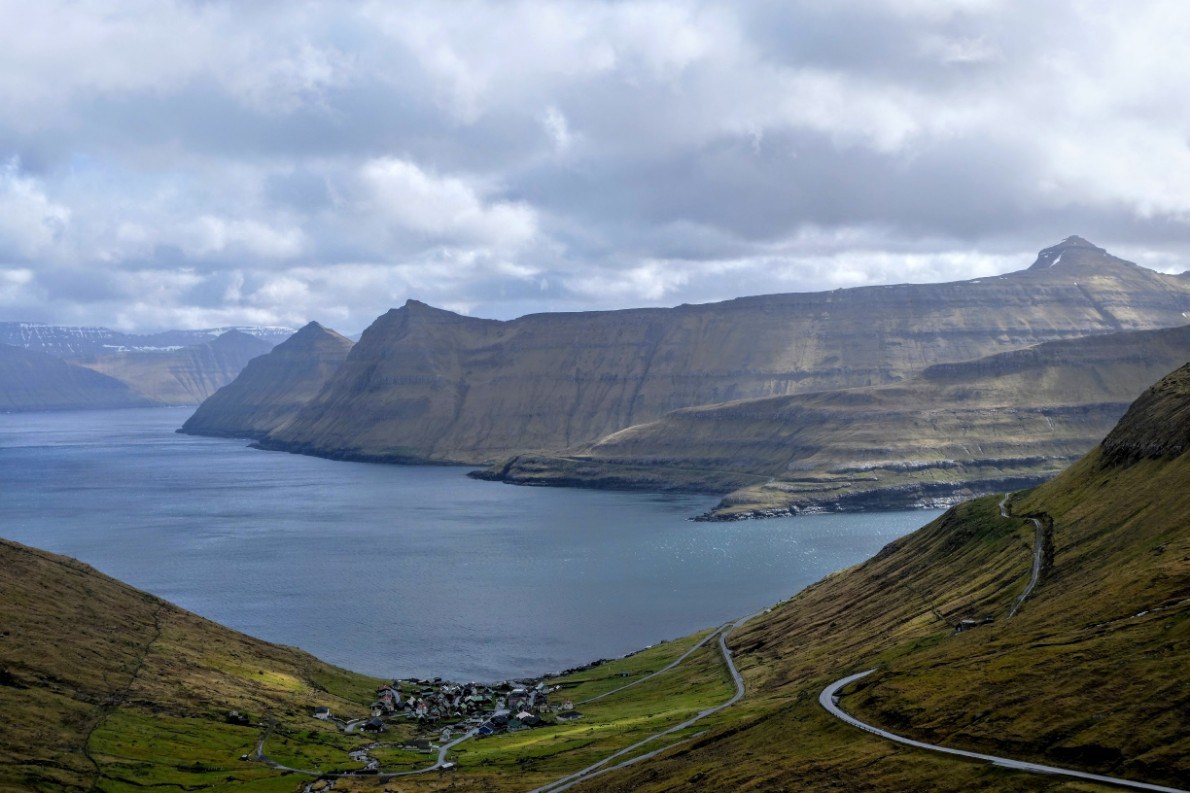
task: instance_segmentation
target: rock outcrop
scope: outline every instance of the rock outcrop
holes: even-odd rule
[[[885,385],[905,380],[930,365],[970,360],[1043,342],[1125,330],[1181,325],[1190,306],[1190,278],[1157,273],[1117,258],[1075,237],[1049,250],[1048,266],[964,282],[855,288],[820,293],[772,295],[675,308],[531,315],[507,322],[467,318],[413,301],[382,316],[369,328],[325,389],[292,419],[262,440],[265,447],[336,457],[385,461],[483,462],[528,452],[575,447],[685,407],[837,389]]]
[[[251,438],[258,439],[292,417],[322,389],[346,358],[353,345],[351,340],[315,322],[311,322],[271,351],[250,361],[236,379],[207,398],[183,425],[180,431],[188,434]]]

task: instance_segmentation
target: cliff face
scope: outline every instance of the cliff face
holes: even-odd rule
[[[71,362],[115,378],[125,383],[149,402],[160,405],[188,405],[200,403],[220,388],[234,380],[250,360],[271,350],[273,343],[236,330],[229,330],[212,341],[165,352],[127,351],[74,357]]]
[[[151,404],[148,400],[134,393],[126,384],[100,373],[64,362],[45,354],[7,345],[0,345],[0,411],[96,409],[138,407]]]
[[[293,419],[267,436],[265,446],[330,456],[399,461],[429,460],[479,462],[527,451],[571,447],[688,406],[898,382],[932,364],[963,361],[1042,342],[1121,330],[1181,325],[1190,306],[1190,279],[1159,274],[1118,259],[1074,237],[1043,253],[1046,265],[1002,276],[957,283],[877,287],[744,298],[715,304],[659,309],[531,315],[507,323],[466,318],[412,301],[373,323],[324,390]]]
[[[311,322],[273,350],[250,361],[236,379],[207,398],[184,424],[181,431],[189,434],[260,438],[294,415],[299,409],[316,396],[345,360],[353,345],[351,340],[315,322]]]
[[[1092,448],[1138,395],[1139,384],[1152,381],[1190,359],[1190,326],[1152,331],[1134,331],[1045,344],[962,363],[933,366],[903,384],[753,400],[678,410],[658,420],[616,432],[593,444],[550,455],[522,455],[493,467],[483,476],[515,483],[731,492],[708,517],[720,519],[831,510],[942,506],[976,495],[1035,486]],[[1165,436],[1169,428],[1152,421],[1144,423]],[[1130,433],[1130,442],[1136,442],[1144,433]]]

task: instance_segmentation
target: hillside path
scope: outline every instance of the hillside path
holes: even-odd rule
[[[819,704],[832,715],[848,724],[888,740],[913,747],[989,763],[999,767],[1032,773],[1066,777],[1130,789],[1148,791],[1159,791],[1163,793],[1190,793],[1182,789],[1094,774],[1057,767],[929,744],[892,733],[859,720],[842,710],[838,703],[839,698],[838,691],[849,684],[865,677],[876,670],[872,669],[839,679],[825,687],[819,697]]]
[[[731,652],[726,643],[728,634],[753,617],[749,616],[740,619],[729,626],[725,625],[709,636],[704,642],[717,635],[721,654],[736,687],[734,695],[724,703],[702,711],[684,722],[647,737],[636,743],[614,753],[582,770],[543,786],[533,789],[528,793],[558,793],[575,785],[611,771],[620,769],[654,756],[677,744],[671,744],[612,765],[606,765],[611,761],[630,753],[655,740],[680,731],[707,717],[719,712],[739,701],[745,693],[744,681],[734,663]]]
[[[1045,534],[1042,522],[1037,518],[1029,518],[1035,528],[1034,539],[1033,559],[1030,579],[1025,589],[1014,601],[1006,617],[1011,618],[1015,616],[1024,602],[1033,592],[1040,579],[1043,565],[1045,546]],[[999,504],[1000,514],[1003,518],[1009,519],[1013,518],[1008,505],[1010,494],[1006,494]]]

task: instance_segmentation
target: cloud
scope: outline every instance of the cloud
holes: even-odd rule
[[[475,186],[456,176],[438,176],[430,174],[411,162],[392,157],[371,160],[363,164],[360,174],[365,190],[364,200],[367,210],[377,215],[397,232],[411,232],[433,240],[487,243],[498,247],[522,245],[531,240],[537,231],[534,211],[525,204],[499,201],[484,202]]]
[[[792,0],[599,2],[560,0],[254,3],[219,0],[46,0],[0,6],[0,310],[7,317],[152,327],[205,323],[329,321],[351,332],[410,296],[498,318],[534,311],[705,301],[748,293],[979,276],[1028,264],[1035,250],[1073,233],[1165,271],[1186,269],[1190,256],[1190,201],[1182,175],[1190,169],[1190,111],[1183,97],[1190,13],[1178,0],[1017,4],[997,1]]]
[[[59,245],[65,235],[71,214],[69,209],[49,199],[42,188],[35,180],[20,173],[19,161],[15,158],[0,166],[0,258],[12,260],[26,260],[40,256],[54,256],[53,249]]]

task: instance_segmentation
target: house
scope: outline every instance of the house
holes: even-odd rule
[[[582,718],[583,714],[577,711],[571,710],[559,713],[556,717],[557,721],[562,722],[570,722]]]
[[[413,739],[407,741],[401,745],[401,748],[408,751],[414,751],[425,754],[431,753],[433,749],[431,742],[426,739]]]
[[[317,707],[313,713],[314,718],[322,720],[330,720],[332,717],[330,707]]]
[[[376,733],[384,731],[385,727],[383,722],[380,718],[374,717],[367,721],[362,725],[361,729],[368,732],[372,732]]]

